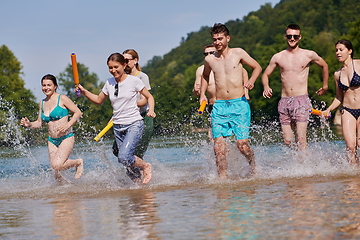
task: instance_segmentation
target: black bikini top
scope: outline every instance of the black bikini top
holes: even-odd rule
[[[339,77],[338,86],[339,88],[345,91],[348,90],[349,87],[356,87],[360,86],[360,75],[356,73],[354,66],[354,62],[353,64],[353,67],[354,71],[353,76],[350,82],[350,86],[347,86],[341,82],[341,70],[340,73]]]

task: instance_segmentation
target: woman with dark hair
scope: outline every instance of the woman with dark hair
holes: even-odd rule
[[[140,94],[138,94],[138,99],[137,104],[139,108],[140,113],[144,120],[144,130],[140,141],[134,152],[139,158],[143,158],[144,155],[147,149],[153,133],[154,127],[154,121],[152,117],[146,116],[149,109],[146,98]],[[139,78],[144,84],[147,90],[150,91],[151,88],[148,75],[141,71],[141,68],[138,62],[139,60],[139,56],[137,52],[133,49],[128,49],[123,52],[124,59],[128,61],[125,70],[129,75],[135,76]],[[127,167],[126,170],[127,175],[133,180],[141,177],[141,173],[139,168]],[[116,140],[113,145],[113,152],[116,157],[118,154],[118,150]]]
[[[134,155],[135,149],[139,142],[143,132],[144,126],[143,118],[140,114],[137,104],[137,99],[138,93],[142,94],[146,99],[149,105],[147,116],[154,118],[156,115],[154,111],[154,99],[153,97],[146,88],[144,84],[139,78],[129,75],[125,72],[125,68],[127,65],[127,61],[124,56],[118,53],[112,53],[107,60],[108,70],[114,77],[107,80],[101,92],[97,95],[90,92],[79,84],[79,88],[85,97],[94,103],[100,105],[109,97],[113,110],[114,133],[117,146],[119,150],[117,155],[118,161],[128,168],[131,167],[137,167],[141,169],[142,173],[142,183],[146,184],[152,179],[152,167],[150,163],[147,163],[137,156]]]
[[[354,165],[359,163],[356,154],[357,147],[360,145],[359,137],[360,127],[360,84],[360,60],[356,59],[353,59],[354,51],[352,44],[349,40],[342,39],[335,44],[337,60],[342,63],[342,67],[334,73],[334,77],[336,88],[336,97],[328,108],[322,112],[326,115],[329,115],[331,111],[337,108],[342,103],[341,112],[342,129],[347,151],[347,156],[349,163]]]
[[[74,134],[72,130],[73,125],[80,120],[82,113],[78,107],[74,104],[72,100],[65,95],[60,94],[56,92],[57,86],[58,88],[56,77],[50,74],[46,74],[41,80],[42,90],[46,97],[39,104],[39,112],[38,119],[32,123],[26,117],[21,119],[21,125],[30,128],[40,128],[44,122],[47,123],[49,135],[48,140],[48,146],[50,165],[55,171],[55,178],[60,181],[62,177],[61,176],[60,171],[75,167],[76,169],[75,179],[81,178],[83,171],[83,159],[68,159],[74,147]],[[73,112],[73,116],[69,121],[68,116],[69,110]]]

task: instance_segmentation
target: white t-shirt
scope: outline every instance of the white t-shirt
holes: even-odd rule
[[[141,80],[144,84],[147,90],[150,90],[151,88],[148,75],[140,71],[137,75],[134,75],[137,77],[141,79]],[[144,105],[146,106],[140,107],[140,113],[142,113],[147,112],[149,108],[148,105],[149,104]],[[142,94],[138,94],[138,100],[140,100],[140,95]]]
[[[145,73],[140,71],[136,76],[137,77],[141,79],[145,86],[147,90],[150,90],[151,88],[148,75]]]
[[[113,108],[113,116],[114,124],[119,124],[126,125],[142,119],[137,104],[137,100],[138,92],[142,90],[145,86],[143,82],[137,77],[131,76],[129,74],[125,80],[118,84],[118,94],[117,98],[114,94],[115,92],[115,87],[117,83],[114,77],[107,80],[102,90],[105,95],[109,96],[110,101]]]

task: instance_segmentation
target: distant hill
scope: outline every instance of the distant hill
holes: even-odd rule
[[[331,102],[334,96],[335,89],[332,78],[332,74],[340,65],[335,58],[334,45],[339,38],[347,38],[353,42],[356,48],[360,49],[357,38],[360,24],[360,4],[358,0],[284,0],[273,7],[269,4],[265,4],[257,11],[251,12],[242,19],[230,20],[225,23],[229,29],[231,38],[230,47],[240,47],[244,49],[265,68],[273,54],[286,48],[286,43],[283,37],[286,26],[292,22],[301,26],[303,38],[299,47],[316,51],[329,65],[330,74],[329,83],[329,92],[324,96],[316,96],[315,91],[321,87],[321,69],[317,67],[311,67],[309,81],[309,94],[315,104],[321,107],[320,101]],[[156,104],[158,129],[176,131],[188,126],[202,127],[205,117],[198,117],[195,110],[199,107],[198,100],[191,95],[195,76],[195,71],[203,62],[202,50],[204,45],[213,42],[209,33],[211,26],[202,26],[198,32],[187,33],[187,38],[182,40],[181,44],[163,56],[156,56],[143,67],[143,71],[149,75]],[[277,116],[276,106],[280,96],[281,86],[279,79],[279,71],[273,73],[270,79],[270,84],[274,91],[274,96],[271,100],[262,98],[263,87],[259,78],[254,89],[250,91],[250,102],[253,114],[253,118],[257,121],[264,118],[271,119]]]

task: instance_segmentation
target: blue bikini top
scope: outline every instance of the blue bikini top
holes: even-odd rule
[[[338,86],[339,88],[345,91],[348,90],[349,87],[356,87],[360,86],[360,75],[357,74],[354,67],[354,63],[353,62],[353,67],[354,71],[353,76],[350,82],[350,86],[347,86],[342,83],[340,79],[341,77],[341,70],[340,72]]]
[[[67,108],[63,108],[59,106],[60,101],[60,97],[61,95],[58,96],[58,101],[56,107],[50,112],[49,116],[45,116],[43,109],[44,107],[44,100],[42,100],[42,110],[41,117],[42,121],[46,122],[47,123],[51,121],[59,120],[60,119],[67,116],[69,112]]]

